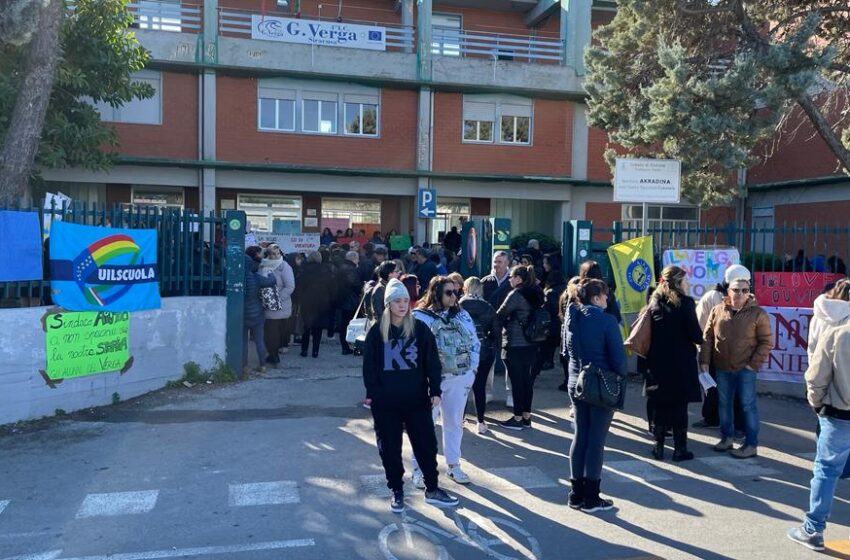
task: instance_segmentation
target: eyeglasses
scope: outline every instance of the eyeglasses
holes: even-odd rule
[[[460,291],[458,290],[445,290],[443,293],[445,296],[456,297],[460,295]]]
[[[742,288],[738,289],[734,288],[730,288],[731,291],[736,294],[749,294],[751,289],[747,288]]]

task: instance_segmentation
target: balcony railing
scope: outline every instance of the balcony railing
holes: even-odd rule
[[[202,22],[202,7],[176,3],[162,2],[151,0],[140,0],[133,3],[128,4],[128,10],[134,15],[133,28],[173,32],[196,33],[201,32]]]
[[[435,27],[432,32],[432,53],[443,56],[485,57],[496,60],[515,60],[531,62],[547,61],[561,63],[563,59],[563,41],[552,38],[544,38],[522,35],[506,34]]]
[[[415,37],[414,28],[409,26],[395,25],[371,21],[350,20],[346,19],[344,23],[358,24],[362,25],[379,26],[386,29],[386,42],[387,50],[412,50],[415,46]],[[226,34],[251,37],[251,27],[252,15],[259,15],[260,12],[245,10],[237,10],[226,8],[219,8],[219,33]],[[318,17],[304,18],[322,21],[338,21],[334,18]]]

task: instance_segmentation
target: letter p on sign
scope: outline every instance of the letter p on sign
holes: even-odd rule
[[[418,214],[419,218],[432,219],[436,216],[436,190],[432,189],[419,189],[418,194]]]

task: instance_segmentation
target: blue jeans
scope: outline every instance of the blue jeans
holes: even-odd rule
[[[717,372],[717,380],[719,399],[719,410],[721,438],[734,438],[733,405],[737,394],[743,410],[746,436],[745,445],[750,446],[758,446],[759,421],[757,405],[757,394],[756,390],[757,374],[753,371],[744,369],[739,371],[729,372]]]
[[[250,325],[244,325],[243,332],[243,368],[247,367],[248,362],[249,344],[249,336],[253,335],[254,340],[258,357],[259,367],[264,367],[266,362],[267,354],[265,344],[265,337],[264,333],[265,321],[263,321]]]
[[[810,495],[810,510],[806,513],[804,525],[808,531],[823,532],[830,512],[838,479],[845,469],[850,451],[850,421],[841,420],[828,417],[819,417],[820,433],[817,442],[817,454],[814,464]]]
[[[573,400],[575,409],[574,434],[570,450],[570,456],[571,478],[576,479],[586,478],[590,480],[600,480],[602,471],[604,446],[614,414],[614,410],[587,404],[582,401]]]

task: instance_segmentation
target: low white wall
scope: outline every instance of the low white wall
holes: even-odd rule
[[[47,308],[0,309],[3,326],[0,330],[0,424],[53,415],[58,408],[70,412],[88,407],[110,404],[114,393],[118,393],[123,401],[163,387],[167,381],[182,378],[184,362],[194,361],[206,368],[213,364],[214,354],[225,357],[226,313],[226,297],[177,297],[162,299],[162,309],[131,313],[129,336],[130,354],[134,359],[133,365],[123,376],[115,372],[65,380],[51,389],[38,371],[45,368],[45,335],[41,325],[41,319]]]

